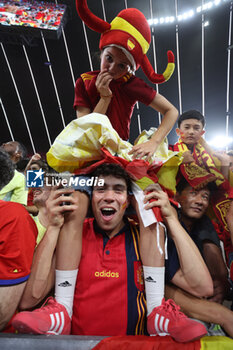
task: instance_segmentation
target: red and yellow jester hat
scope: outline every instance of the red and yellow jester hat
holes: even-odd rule
[[[173,51],[167,51],[168,64],[163,74],[156,74],[146,55],[150,45],[151,39],[151,33],[149,25],[144,15],[136,8],[129,8],[121,11],[113,20],[110,24],[94,15],[88,8],[86,0],[76,0],[76,5],[78,13],[80,17],[88,27],[97,32],[101,33],[99,48],[102,49],[109,45],[117,45],[126,49],[133,57],[136,63],[136,70],[140,66],[150,81],[157,84],[163,83],[169,79],[173,73],[175,67]]]

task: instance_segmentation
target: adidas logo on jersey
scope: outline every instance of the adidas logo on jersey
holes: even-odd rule
[[[95,272],[95,277],[101,277],[114,278],[118,278],[120,277],[119,272],[113,272],[110,270],[108,271],[104,270],[100,272],[98,271]]]

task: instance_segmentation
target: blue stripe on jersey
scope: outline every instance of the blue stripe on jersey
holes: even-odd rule
[[[134,262],[139,261],[139,246],[138,237],[136,233],[136,229],[133,225],[127,225],[125,232],[125,244],[127,265],[127,269],[128,273],[127,277],[128,287],[128,316],[127,331],[127,335],[145,334],[145,323],[146,307],[145,296],[144,291],[140,291],[137,287],[135,283]],[[132,233],[130,227],[130,226],[132,229]]]

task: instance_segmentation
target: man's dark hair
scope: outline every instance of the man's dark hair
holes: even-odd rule
[[[111,175],[115,177],[124,179],[126,182],[127,187],[127,191],[130,192],[131,190],[131,179],[127,172],[126,172],[124,168],[123,168],[119,165],[115,163],[103,163],[95,169],[91,175],[91,176],[95,177],[104,176],[109,176]]]
[[[203,126],[204,129],[205,125],[205,118],[199,111],[195,110],[188,110],[179,116],[178,119],[177,124],[178,122],[178,127],[180,128],[181,123],[185,120],[191,119],[195,119],[201,122]]]
[[[14,175],[14,166],[7,152],[6,152],[1,149],[0,152],[0,190],[6,185],[8,184],[13,177]]]
[[[181,194],[181,193],[186,187],[191,186],[186,180],[183,176],[176,186],[176,189],[177,193]],[[208,183],[204,186],[202,187],[207,187],[210,192],[210,196],[211,196],[213,192],[218,190],[217,186],[214,181]],[[198,190],[202,188],[201,187],[199,188],[198,189]]]
[[[183,176],[179,181],[176,186],[176,192],[180,194],[181,194],[181,193],[186,187],[190,186],[190,185]]]

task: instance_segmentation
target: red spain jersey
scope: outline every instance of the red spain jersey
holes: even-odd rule
[[[117,80],[112,80],[110,83],[110,88],[113,95],[106,113],[113,127],[124,141],[129,139],[129,132],[130,122],[134,107],[137,101],[141,102],[146,105],[150,104],[156,95],[156,91],[141,79],[134,76],[127,75],[122,78]],[[76,82],[75,93],[74,108],[80,106],[89,108],[92,113],[100,98],[100,96],[95,85],[97,77],[100,71],[94,71],[82,74],[80,78]]]
[[[26,281],[29,277],[35,246],[36,245],[37,229],[35,223],[26,210],[21,204],[12,202],[0,201],[0,286],[6,286],[15,285]]]
[[[72,323],[72,334],[89,335],[98,335],[107,336],[132,334],[144,334],[146,309],[143,274],[138,245],[139,239],[139,233],[136,226],[127,222],[123,229],[115,236],[110,239],[97,228],[92,218],[86,220],[84,224],[82,255],[78,275],[75,292]]]

